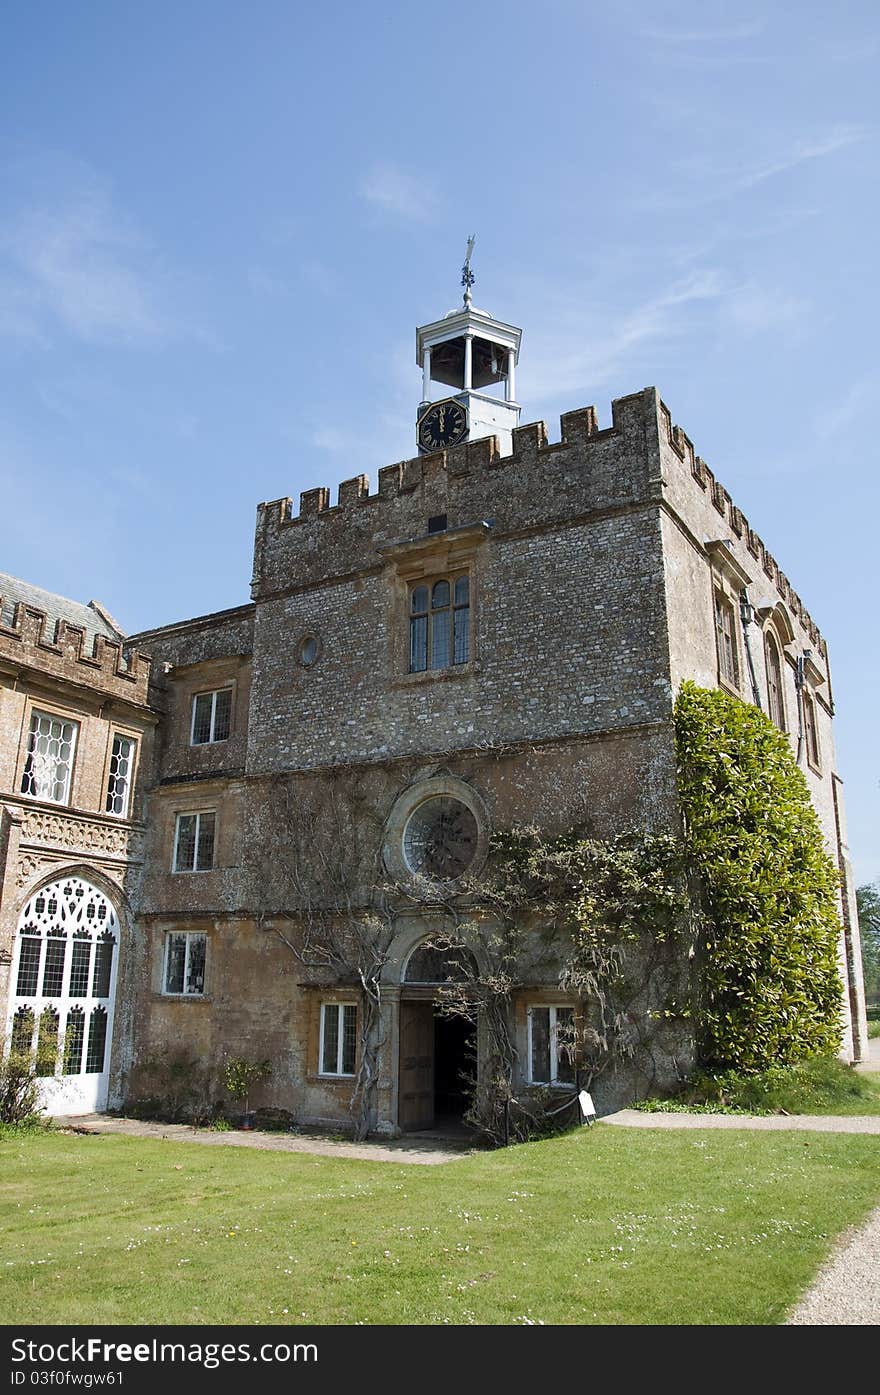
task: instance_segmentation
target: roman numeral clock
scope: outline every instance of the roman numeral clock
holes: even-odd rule
[[[519,423],[521,409],[515,398],[515,373],[522,331],[473,306],[471,291],[475,279],[471,267],[474,238],[470,238],[462,271],[463,303],[439,320],[417,328],[417,361],[423,373],[422,399],[417,412],[417,443],[420,453],[429,453],[495,435],[503,455],[512,451],[512,431]],[[453,390],[451,395],[436,396],[437,384]]]

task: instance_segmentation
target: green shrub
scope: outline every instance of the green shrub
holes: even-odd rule
[[[701,1060],[709,1067],[753,1072],[837,1050],[840,1043],[842,991],[838,967],[838,874],[827,852],[803,774],[795,763],[787,739],[759,709],[722,693],[684,683],[675,706],[675,723],[679,786],[689,861],[704,931],[698,943],[700,986],[698,1046]]]
[[[734,1071],[701,1073],[695,1076],[674,1100],[646,1100],[638,1108],[649,1111],[683,1111],[764,1114],[805,1114],[877,1112],[878,1099],[876,1086],[870,1076],[862,1075],[841,1060],[831,1057],[812,1057],[796,1064],[773,1066],[761,1072],[745,1073]]]

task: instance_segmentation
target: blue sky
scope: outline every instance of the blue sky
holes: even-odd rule
[[[611,399],[652,383],[791,578],[829,642],[838,712],[837,739],[858,881],[880,877],[875,598],[877,587],[877,139],[880,14],[875,3],[572,3],[339,3],[317,6],[276,1],[34,4],[6,8],[0,71],[0,446],[3,499],[0,569],[82,600],[98,596],[130,631],[247,601],[256,503],[410,457],[421,381],[414,360],[414,327],[455,305],[465,237],[477,232],[475,302],[525,329],[517,387],[525,421],[544,418],[557,439],[559,413],[593,402],[608,425]]]

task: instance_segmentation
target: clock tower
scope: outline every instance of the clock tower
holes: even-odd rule
[[[462,271],[463,303],[438,320],[417,328],[416,357],[423,374],[422,398],[417,415],[417,445],[422,454],[467,441],[497,435],[502,454],[512,451],[512,431],[519,423],[521,409],[516,400],[515,376],[522,331],[497,319],[472,304],[474,276],[470,265],[474,242],[471,237]],[[453,389],[444,396],[437,385]]]

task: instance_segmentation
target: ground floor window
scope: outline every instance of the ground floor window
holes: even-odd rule
[[[204,994],[207,937],[204,933],[192,932],[172,932],[166,935],[163,983],[163,993],[174,995],[199,996]]]
[[[356,1037],[357,1009],[356,1004],[329,1002],[321,1004],[320,1035],[320,1073],[326,1075],[349,1076],[355,1074],[357,1035]]]
[[[529,1081],[535,1084],[573,1084],[575,1079],[574,1062],[574,1008],[570,1006],[555,1006],[533,1005],[528,1008],[528,1045]]]

